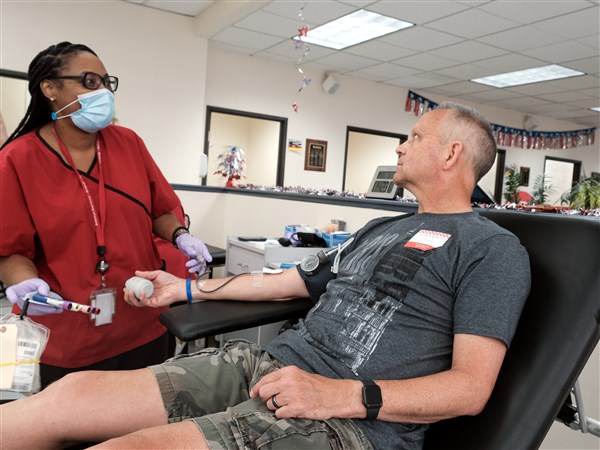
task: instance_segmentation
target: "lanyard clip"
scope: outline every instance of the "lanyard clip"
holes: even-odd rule
[[[107,272],[110,266],[109,265],[105,260],[100,260],[97,265],[96,268],[96,272],[99,273],[103,274]]]

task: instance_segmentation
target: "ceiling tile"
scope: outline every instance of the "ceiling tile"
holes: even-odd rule
[[[457,61],[425,53],[422,53],[395,60],[392,62],[402,65],[425,71],[435,70],[455,66],[457,65]]]
[[[498,102],[498,106],[504,106],[512,109],[515,108],[522,109],[523,107],[549,105],[553,103],[546,100],[533,97],[520,96],[514,98],[501,101]]]
[[[457,82],[451,83],[440,86],[434,88],[436,93],[447,96],[451,97],[459,95],[463,95],[470,94],[476,92],[488,91],[491,90],[489,86],[484,85],[467,81],[461,81]]]
[[[536,29],[530,26],[523,26],[516,28],[496,33],[478,38],[477,41],[485,43],[496,47],[518,52],[519,51],[542,46],[558,42],[560,42],[563,38],[554,35],[541,30]]]
[[[315,62],[341,68],[347,70],[356,70],[372,66],[379,63],[379,61],[369,58],[337,52],[330,55],[315,60]]]
[[[520,97],[520,95],[514,92],[509,91],[502,89],[495,89],[481,92],[475,92],[471,94],[471,97],[474,97],[486,102],[492,101],[505,100]]]
[[[373,76],[377,76],[382,80],[386,80],[414,75],[421,72],[418,70],[409,68],[393,64],[388,63],[384,63],[373,66],[359,70],[357,72]]]
[[[231,45],[237,45],[243,48],[251,48],[257,51],[277,44],[281,42],[281,38],[271,36],[256,32],[234,27],[230,27],[215,35],[211,40]]]
[[[587,98],[587,96],[576,91],[564,91],[557,93],[540,95],[537,97],[547,100],[560,103],[570,103],[574,100],[583,100]]]
[[[291,38],[294,36],[298,35],[298,30],[303,26],[303,22],[297,19],[293,20],[284,18],[271,13],[259,10],[236,23],[236,27],[280,37],[283,38]]]
[[[594,56],[594,57],[577,60],[569,61],[563,64],[565,66],[572,69],[576,70],[581,71],[588,74],[600,74],[600,59],[598,56]]]
[[[360,8],[335,1],[271,1],[262,10],[290,19],[296,18],[305,22],[312,28],[323,24],[348,14],[355,11]]]
[[[488,69],[489,74],[493,74],[509,72],[527,69],[540,66],[547,65],[544,61],[518,54],[512,53],[475,62],[473,65]]]
[[[508,51],[499,49],[491,46],[474,41],[465,41],[460,43],[448,46],[440,49],[432,50],[431,53],[435,55],[455,60],[461,62],[469,63],[486,59],[508,53]]]
[[[492,1],[479,8],[495,15],[526,24],[530,24],[588,7],[589,5],[582,1],[560,1],[538,0],[530,0],[526,1],[515,1],[511,2],[503,1]]]
[[[597,95],[593,97],[595,98],[591,98],[587,97],[585,100],[573,101],[567,100],[566,103],[573,106],[580,108],[588,109],[594,107],[599,107],[600,105],[600,100]],[[577,92],[582,92],[580,91],[574,91]],[[600,113],[596,113],[599,114],[600,116]]]
[[[419,0],[413,1],[404,1],[400,2],[388,1],[382,1],[365,7],[365,9],[402,20],[417,24],[424,24],[459,12],[469,8],[468,6],[457,2],[447,1],[442,1],[436,2],[434,7],[430,2]]]
[[[377,40],[372,40],[367,42],[350,47],[345,50],[348,53],[372,58],[374,57],[382,61],[390,61],[409,56],[417,53],[416,51],[403,48]]]
[[[564,90],[576,90],[590,88],[600,89],[600,80],[597,76],[589,75],[580,76],[551,81],[547,82],[550,84]]]
[[[336,53],[335,50],[315,45],[309,45],[308,47],[300,48],[296,48],[294,40],[289,39],[281,42],[269,48],[263,52],[258,52],[256,56],[264,55],[266,56],[270,54],[284,57],[288,57],[292,61],[296,61],[301,59],[304,61],[309,61],[313,60]]]
[[[169,1],[147,0],[125,0],[130,2],[153,8],[193,17],[207,9],[213,2],[210,0],[198,2],[182,1]]]
[[[480,67],[479,65],[471,64],[459,64],[452,67],[436,70],[436,73],[456,78],[465,80],[469,80],[475,78],[479,78],[485,76],[492,75],[494,72],[489,69],[485,67]],[[486,86],[479,84],[477,84],[479,86]],[[476,83],[469,83],[472,84],[476,84]]]
[[[519,22],[494,16],[486,12],[479,9],[473,8],[427,24],[427,28],[435,29],[439,31],[449,32],[455,35],[470,39],[476,38],[518,26]]]
[[[566,110],[550,110],[545,112],[546,116],[555,118],[560,119],[570,119],[574,117],[579,117],[582,113],[578,110],[564,111]]]
[[[525,50],[520,53],[550,62],[559,64],[563,62],[586,58],[590,57],[594,57],[598,55],[597,49],[592,48],[572,40],[534,49]]]
[[[536,96],[542,94],[561,92],[561,88],[557,86],[554,86],[548,82],[541,82],[537,83],[534,83],[518,86],[504,88],[518,93],[524,96]]]
[[[589,7],[576,12],[533,24],[534,27],[557,35],[573,39],[588,37],[593,34],[597,34],[600,24],[600,7],[597,2],[595,6],[589,5]]]
[[[451,83],[457,80],[455,79],[430,73],[425,73],[414,76],[403,77],[396,79],[388,80],[389,84],[397,85],[411,89],[427,88]]]
[[[385,42],[404,48],[419,51],[427,51],[463,41],[465,39],[445,33],[418,27],[411,27],[385,36],[379,39]]]
[[[600,97],[600,90],[597,85],[596,87],[592,88],[582,89],[578,90],[578,92],[582,93],[591,97]]]
[[[600,49],[600,40],[598,34],[598,33],[593,34],[593,35],[582,38],[577,39],[577,41],[594,48],[599,49]]]

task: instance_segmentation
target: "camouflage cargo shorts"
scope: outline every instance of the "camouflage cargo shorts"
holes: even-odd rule
[[[260,398],[250,399],[249,390],[263,376],[282,367],[281,363],[273,359],[257,345],[240,340],[228,342],[222,349],[206,349],[190,355],[181,355],[171,359],[162,364],[151,367],[157,379],[170,423],[192,419],[202,431],[211,449],[259,449],[263,450],[318,449],[334,449],[371,450],[372,446],[351,420],[339,419],[320,421],[301,419],[278,419]]]

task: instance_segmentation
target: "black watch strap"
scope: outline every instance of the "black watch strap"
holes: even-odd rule
[[[369,420],[373,420],[377,418],[380,409],[382,405],[382,399],[380,387],[372,380],[362,380],[363,385],[362,394],[362,401],[367,411],[365,419]]]

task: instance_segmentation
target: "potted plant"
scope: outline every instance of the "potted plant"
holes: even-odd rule
[[[503,195],[507,203],[519,203],[518,192],[518,188],[521,184],[521,175],[517,171],[516,165],[512,163],[512,165],[505,168],[505,187]]]
[[[593,177],[589,177],[576,184],[561,197],[561,202],[566,203],[573,209],[582,209],[586,210],[600,208],[600,178]]]
[[[547,200],[549,195],[551,195],[555,192],[552,186],[549,182],[549,177],[543,174],[537,177],[534,183],[533,189],[532,193],[533,201],[536,205],[540,205],[545,204]]]

